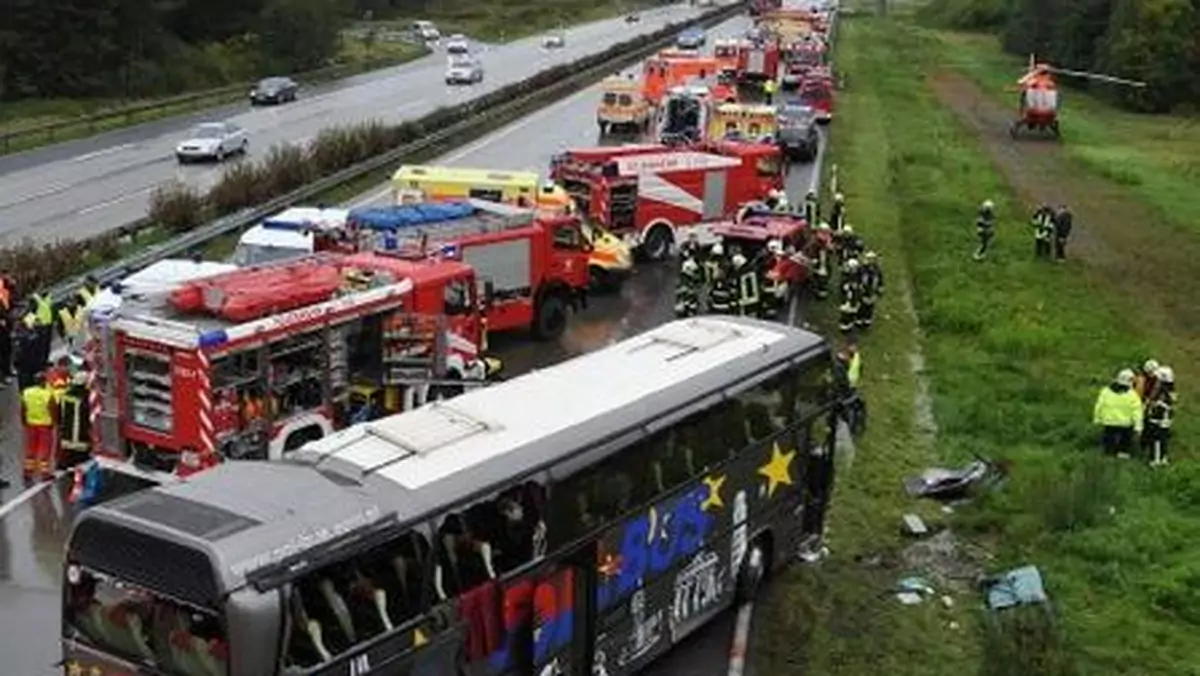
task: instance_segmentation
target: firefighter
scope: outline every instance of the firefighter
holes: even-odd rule
[[[883,295],[884,289],[884,280],[877,254],[873,251],[867,251],[859,271],[859,275],[862,292],[859,314],[857,320],[858,327],[862,329],[870,328],[873,322],[876,303],[879,297]]]
[[[676,288],[675,313],[677,317],[690,317],[698,314],[698,296],[703,279],[700,266],[695,259],[689,256],[684,259]]]
[[[980,206],[976,223],[976,228],[979,245],[973,257],[977,261],[984,260],[995,233],[995,224],[994,203],[990,200],[985,200]]]
[[[1055,258],[1057,262],[1061,263],[1065,262],[1065,248],[1073,226],[1073,216],[1067,205],[1062,204],[1055,213],[1053,219],[1054,231],[1054,240]]]
[[[774,77],[769,77],[763,84],[764,103],[767,105],[772,105],[774,97],[778,87],[778,84]]]
[[[1051,248],[1055,230],[1054,225],[1055,211],[1043,203],[1034,213],[1032,219],[1035,241],[1035,259],[1049,259],[1051,255]]]
[[[844,266],[848,260],[859,258],[863,251],[864,245],[861,238],[857,235],[851,225],[847,224],[841,230],[836,231],[835,238],[837,249],[839,263]]]
[[[759,273],[755,266],[749,264],[745,256],[740,253],[735,253],[732,257],[731,279],[736,280],[737,306],[738,314],[745,316],[757,316],[760,308],[761,296]]]
[[[860,394],[859,385],[861,379],[862,359],[855,341],[848,341],[845,346],[835,355],[834,380],[838,398],[842,405],[840,415],[846,422],[853,436],[858,436],[864,430],[866,421],[866,410],[865,401]]]
[[[680,248],[681,265],[683,260],[690,258],[699,263],[702,257],[702,249],[695,230],[691,230]]]
[[[843,194],[839,192],[835,194],[834,201],[830,214],[829,222],[834,232],[840,232],[843,228],[845,224],[845,199]]]
[[[722,242],[718,241],[711,246],[706,257],[702,265],[704,269],[704,278],[710,289],[725,275],[727,260],[725,256],[724,247]]]
[[[770,239],[767,244],[765,256],[760,256],[751,264],[756,268],[761,290],[760,317],[764,319],[773,319],[777,318],[787,291],[787,281],[783,274],[787,261],[788,255],[782,242],[777,239]],[[778,277],[773,277],[773,271],[777,271]]]
[[[48,477],[52,474],[51,462],[54,454],[54,436],[56,393],[44,382],[45,372],[37,372],[35,383],[22,390],[21,397],[22,417],[25,429],[25,454],[23,464],[24,477],[27,483],[35,482]]]
[[[95,276],[88,274],[85,278],[83,283],[77,292],[78,299],[80,307],[85,308],[88,306],[100,291],[100,285]]]
[[[718,242],[711,247],[709,259],[706,263],[708,270],[707,277],[710,281],[708,310],[715,314],[729,314],[733,308],[733,290],[728,260],[722,243]]]
[[[812,243],[813,249],[811,259],[813,263],[812,268],[813,291],[818,299],[828,298],[830,274],[830,255],[832,247],[832,241],[829,224],[822,222],[817,227],[817,236],[813,238]]]
[[[814,190],[809,190],[806,194],[804,199],[803,210],[804,217],[807,223],[811,226],[815,226],[819,221],[820,209],[818,197]]]
[[[1160,366],[1158,362],[1154,359],[1147,359],[1143,364],[1140,371],[1135,374],[1133,385],[1134,390],[1145,404],[1154,397],[1155,391],[1158,385],[1158,373]]]
[[[6,381],[12,376],[13,362],[13,336],[14,330],[13,303],[15,299],[14,288],[10,279],[5,275],[0,274],[0,384]]]
[[[36,374],[44,365],[46,361],[46,356],[41,354],[41,342],[38,334],[36,315],[31,311],[26,311],[16,325],[15,343],[15,367],[17,374],[19,389],[23,390],[33,384],[36,380]]]
[[[55,321],[59,334],[69,353],[74,353],[83,346],[85,323],[84,314],[87,303],[80,299],[66,301],[60,306],[56,314]]]
[[[1156,467],[1166,465],[1173,418],[1177,398],[1174,387],[1174,373],[1170,367],[1162,366],[1156,374],[1159,385],[1151,399],[1147,401],[1145,425],[1143,436],[1143,448],[1149,451],[1150,465]]]
[[[1113,382],[1103,388],[1098,395],[1094,406],[1093,423],[1103,427],[1102,444],[1105,453],[1122,457],[1128,457],[1135,433],[1139,435],[1143,428],[1143,408],[1141,399],[1133,388],[1134,374],[1131,369],[1122,369],[1115,377]]]
[[[844,333],[850,333],[856,327],[861,303],[861,287],[858,273],[859,265],[858,260],[852,258],[846,262],[841,277],[840,289],[841,297],[841,303],[839,307],[839,329]]]

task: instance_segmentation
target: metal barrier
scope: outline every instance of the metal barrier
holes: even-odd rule
[[[681,28],[719,23],[733,17],[744,9],[743,1],[677,24],[669,24],[659,31],[613,47],[600,54],[585,57],[576,64],[590,63],[610,52],[619,52],[569,77],[487,109],[427,135],[419,141],[397,148],[275,198],[263,204],[221,218],[165,242],[150,246],[116,262],[63,281],[46,290],[57,304],[82,286],[87,275],[94,276],[101,285],[113,282],[163,259],[186,255],[214,239],[250,226],[285,208],[311,199],[329,190],[412,155],[440,145],[458,135],[466,135],[473,129],[495,120],[516,117],[533,103],[577,90],[641,59],[671,42]],[[456,107],[467,111],[480,106],[478,100]],[[144,227],[147,221],[140,221],[125,228]]]

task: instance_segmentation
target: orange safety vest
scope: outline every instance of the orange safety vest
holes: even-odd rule
[[[2,279],[0,279],[0,309],[6,312],[11,309],[11,291],[8,287],[8,284]]]

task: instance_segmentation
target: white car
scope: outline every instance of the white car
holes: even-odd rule
[[[424,20],[413,21],[411,28],[414,35],[421,40],[428,42],[438,41],[441,37],[440,32],[432,22]]]
[[[230,155],[247,153],[248,139],[245,130],[229,122],[216,122],[199,124],[191,130],[185,140],[177,144],[176,155],[180,163],[199,160],[209,160],[222,161]]]
[[[455,34],[448,38],[446,44],[446,52],[453,55],[464,55],[470,53],[470,44],[467,38],[461,34]]]
[[[482,82],[484,77],[484,70],[480,61],[474,58],[465,56],[451,57],[445,73],[445,81],[447,85],[466,84],[473,84]]]
[[[543,36],[542,43],[542,47],[546,49],[557,49],[565,47],[565,38],[563,34],[559,33],[554,33]]]

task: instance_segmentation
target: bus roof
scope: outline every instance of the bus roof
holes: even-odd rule
[[[772,322],[732,317],[707,317],[674,321],[592,353],[492,386],[395,416],[343,430],[296,451],[294,463],[229,463],[184,482],[89,508],[76,526],[76,537],[88,521],[135,523],[134,528],[209,554],[220,574],[225,594],[243,585],[255,572],[295,563],[295,557],[322,556],[317,550],[349,531],[375,523],[408,524],[532,473],[563,462],[586,449],[619,448],[695,412],[697,407],[784,363],[801,360],[828,350],[823,339],[814,333]],[[196,523],[209,523],[206,531],[190,527]],[[111,526],[98,526],[110,537]]]
[[[536,186],[539,181],[539,174],[535,171],[507,171],[471,168],[462,168],[427,165],[402,165],[393,175],[393,181],[408,180],[426,180],[449,181],[480,185],[499,183],[510,184],[532,184]]]

